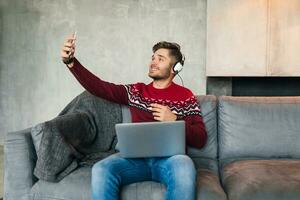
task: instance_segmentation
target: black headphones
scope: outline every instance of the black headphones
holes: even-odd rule
[[[174,74],[178,74],[181,70],[182,71],[185,59],[184,55],[182,55],[182,60],[181,61],[177,61],[173,66],[173,71],[176,73]]]

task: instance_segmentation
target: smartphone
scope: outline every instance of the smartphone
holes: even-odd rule
[[[75,44],[75,42],[77,35],[77,31],[75,31],[74,34],[75,41],[74,39],[72,43]]]

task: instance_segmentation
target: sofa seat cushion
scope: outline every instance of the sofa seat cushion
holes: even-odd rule
[[[222,176],[224,188],[230,200],[248,200],[252,199],[259,200],[300,200],[300,160],[244,160],[242,161],[238,161],[225,165]]]
[[[225,193],[221,186],[219,177],[217,173],[211,170],[203,169],[198,169],[197,176],[197,200],[204,200],[202,199],[209,200],[226,200],[227,198]]]
[[[56,183],[40,180],[32,187],[30,197],[34,200],[86,200],[91,199],[91,167],[81,167],[70,174],[60,181]],[[123,187],[120,194],[122,200],[163,200],[165,195],[166,189],[164,185],[160,183],[149,181],[144,182],[134,183]],[[226,200],[226,196],[223,190],[220,185],[219,178],[217,174],[214,171],[205,169],[199,169],[197,175],[197,191],[198,199],[217,200]]]
[[[220,185],[220,181],[218,175],[214,171],[206,169],[198,169],[197,174],[197,200],[203,200],[201,199],[210,200],[226,200],[227,198],[225,193]],[[166,192],[166,187],[162,184],[155,182],[147,181],[149,182],[143,182],[131,184],[127,186],[123,187],[121,194],[121,199],[124,200],[165,200],[164,196]]]
[[[31,198],[34,200],[91,200],[91,167],[81,167],[70,174],[60,181],[56,183],[40,180],[32,187],[31,192]],[[131,184],[122,188],[121,195],[121,200],[157,200],[164,199],[165,188],[162,184],[154,182],[149,181],[145,182]]]
[[[144,182],[135,183],[128,185],[127,185],[122,188],[120,196],[121,196],[120,200],[164,200],[164,196],[166,191],[166,189],[164,185],[160,183],[151,181],[146,181]]]
[[[49,182],[40,180],[34,184],[31,190],[31,199],[36,200],[84,200],[91,199],[91,167],[81,167],[70,174],[64,178],[59,182]]]

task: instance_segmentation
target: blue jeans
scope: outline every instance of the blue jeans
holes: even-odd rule
[[[168,200],[195,200],[196,180],[196,172],[192,159],[185,155],[176,155],[171,157],[157,158],[149,158],[127,159],[123,158],[118,154],[114,154],[96,163],[92,169],[92,200],[118,200],[120,189],[122,186],[137,182],[146,181],[154,181],[162,183],[166,186],[167,189],[165,199]]]

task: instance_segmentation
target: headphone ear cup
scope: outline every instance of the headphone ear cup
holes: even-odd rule
[[[183,68],[182,64],[179,62],[177,62],[173,67],[173,72],[174,70],[175,74],[178,74]]]

